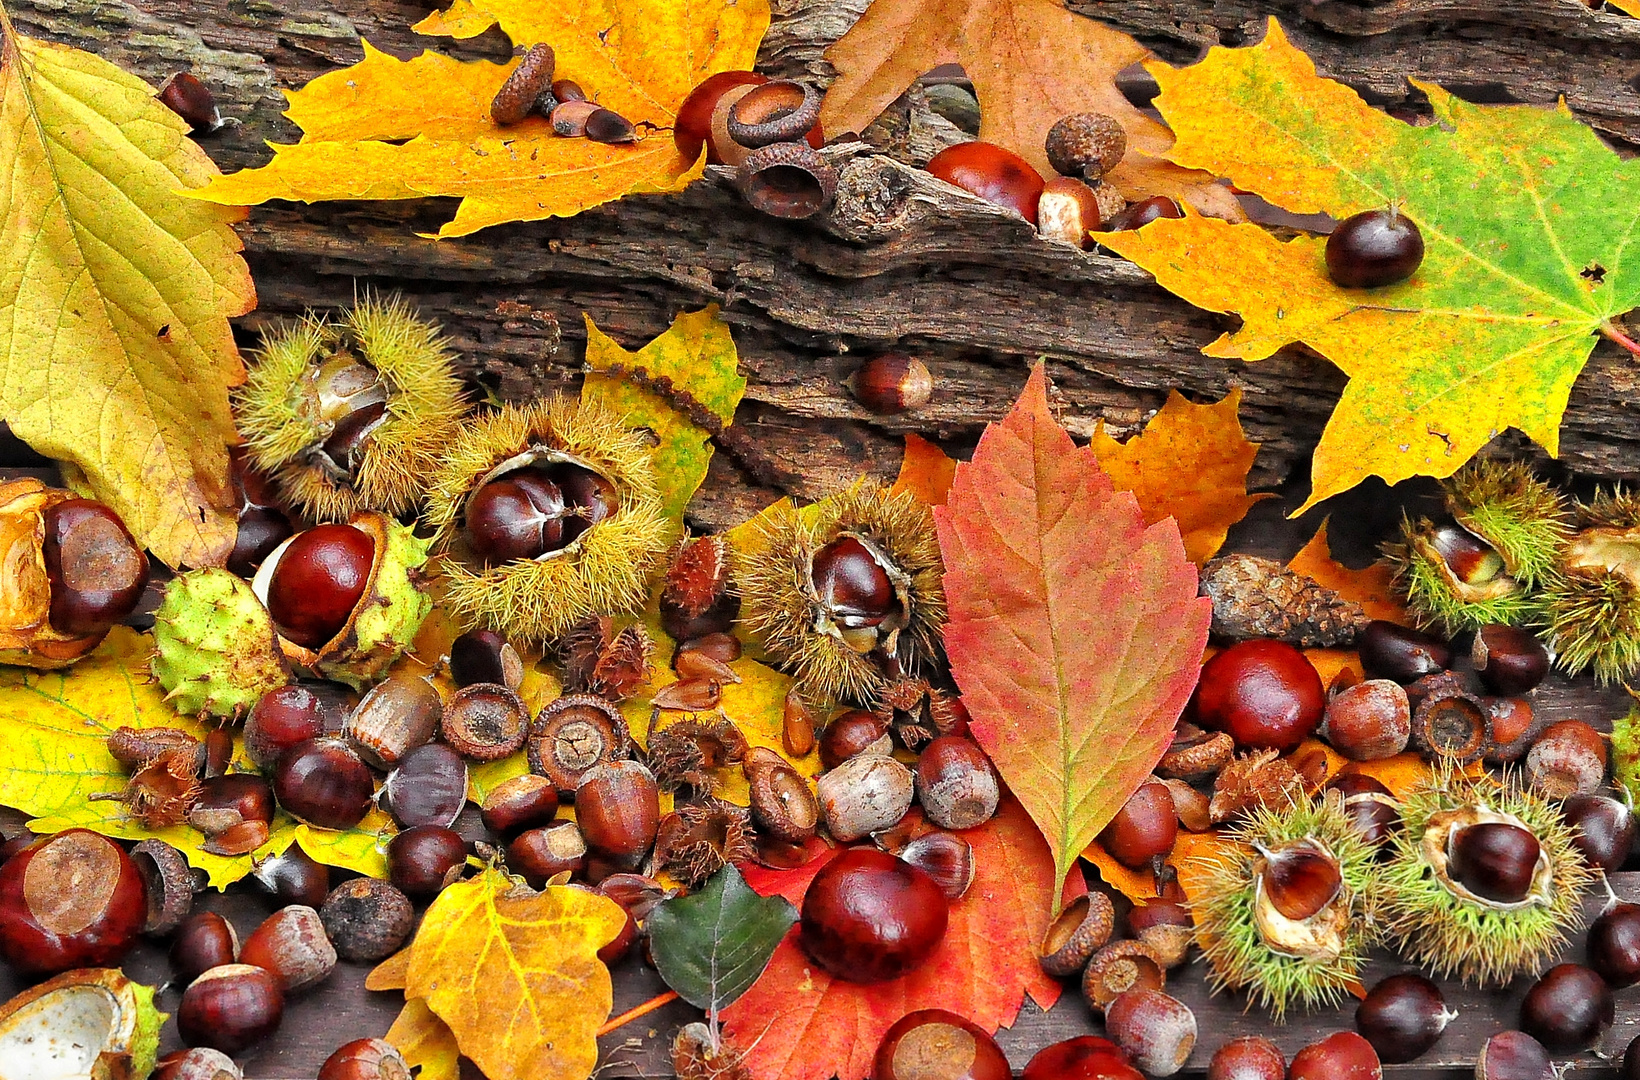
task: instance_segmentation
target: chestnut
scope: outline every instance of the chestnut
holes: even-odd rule
[[[990,203],[1018,213],[1034,226],[1037,222],[1038,203],[1044,184],[1043,178],[1029,162],[1019,155],[998,145],[979,141],[972,141],[947,147],[932,158],[925,167],[932,176],[965,190]]]
[[[1378,760],[1399,754],[1406,748],[1411,732],[1411,710],[1405,689],[1398,683],[1385,679],[1375,679],[1361,682],[1334,694],[1326,704],[1320,735],[1343,756],[1356,761]]]
[[[232,1059],[220,1051],[205,1047],[175,1051],[160,1058],[156,1063],[156,1069],[150,1076],[150,1080],[243,1080],[243,1073]]]
[[[561,874],[581,873],[588,862],[588,849],[577,823],[565,821],[523,831],[511,840],[506,847],[506,862],[509,869],[523,876],[531,888],[542,889],[553,878]]]
[[[1033,1056],[1022,1071],[1020,1080],[1143,1080],[1142,1074],[1128,1062],[1126,1055],[1112,1041],[1096,1036],[1079,1036],[1045,1046]]]
[[[410,1080],[411,1068],[397,1048],[380,1038],[361,1038],[345,1044],[332,1053],[321,1066],[316,1080]]]
[[[450,676],[457,687],[461,688],[478,683],[491,683],[500,684],[516,690],[523,677],[523,662],[517,651],[502,635],[491,630],[477,629],[467,631],[455,638],[451,645],[448,660]]]
[[[899,352],[888,352],[870,358],[856,370],[850,380],[850,388],[855,398],[867,411],[881,415],[893,415],[920,408],[930,400],[933,388],[932,375],[924,363],[915,357]]]
[[[971,846],[962,838],[951,833],[935,831],[917,837],[898,852],[898,857],[927,874],[934,880],[949,900],[960,899],[972,885],[977,871]]]
[[[168,953],[170,968],[176,980],[184,984],[189,983],[211,968],[234,963],[239,954],[239,941],[233,926],[217,912],[203,911],[192,915],[179,927]]]
[[[894,1023],[885,1034],[876,1052],[872,1074],[874,1080],[1010,1080],[1012,1073],[1006,1058],[991,1035],[969,1020],[946,1010],[934,1008],[911,1012]]]
[[[1039,234],[1045,238],[1064,242],[1085,250],[1092,246],[1091,234],[1102,222],[1095,191],[1080,179],[1066,176],[1056,176],[1046,182],[1039,196],[1037,213]]]
[[[532,773],[510,778],[489,791],[481,808],[481,820],[487,829],[504,839],[509,839],[525,830],[550,824],[556,816],[560,803],[557,787],[552,781]]]
[[[273,788],[278,803],[294,816],[321,828],[348,829],[362,821],[369,811],[375,784],[373,774],[350,745],[340,739],[325,737],[300,743],[281,758],[274,772]]]
[[[1172,850],[1178,832],[1178,820],[1172,795],[1164,783],[1147,779],[1128,799],[1097,837],[1110,855],[1125,866],[1136,869],[1146,867]]]
[[[1503,821],[1485,821],[1453,829],[1448,841],[1447,870],[1451,878],[1476,895],[1488,900],[1505,904],[1522,902],[1529,894],[1533,886],[1542,846],[1530,831],[1519,825]]]
[[[1295,1054],[1289,1067],[1288,1080],[1382,1080],[1383,1073],[1380,1059],[1371,1044],[1362,1036],[1354,1032],[1337,1032],[1317,1042],[1305,1046]]]
[[[868,751],[887,755],[893,747],[885,722],[873,713],[863,710],[850,710],[835,717],[827,724],[819,739],[819,751],[822,767],[827,770],[834,769],[849,758]]]
[[[1214,1052],[1207,1069],[1206,1080],[1286,1080],[1286,1060],[1276,1043],[1262,1036],[1240,1036],[1223,1044]]]
[[[1618,903],[1607,908],[1589,927],[1586,946],[1588,966],[1598,973],[1613,988],[1629,987],[1640,981],[1640,905],[1633,903]]]
[[[1520,1027],[1553,1054],[1569,1054],[1592,1047],[1615,1020],[1615,1003],[1608,984],[1593,969],[1577,964],[1563,963],[1550,969],[1531,986],[1521,1004]]]
[[[1367,841],[1386,853],[1389,842],[1401,822],[1399,806],[1387,787],[1374,778],[1358,773],[1339,773],[1324,786],[1324,791],[1337,791],[1342,795],[1344,811],[1353,829]]]
[[[1617,799],[1601,794],[1577,794],[1568,798],[1561,804],[1560,811],[1563,820],[1574,829],[1573,843],[1591,865],[1609,874],[1618,871],[1626,861],[1634,846],[1636,827],[1634,816],[1629,807]]]
[[[318,649],[341,633],[368,585],[376,551],[372,536],[348,524],[325,524],[299,534],[287,543],[268,581],[267,608],[275,626],[284,638],[304,648]]]
[[[167,78],[157,94],[157,99],[190,125],[190,134],[197,136],[217,131],[227,123],[221,116],[213,93],[205,83],[190,72],[179,71]]]
[[[703,146],[708,150],[707,163],[721,165],[725,162],[710,138],[712,113],[727,90],[737,87],[750,87],[768,81],[767,76],[748,71],[724,71],[712,75],[695,86],[679,107],[674,123],[674,142],[683,157],[692,162],[697,159]]]
[[[283,755],[298,744],[328,734],[327,722],[338,703],[329,696],[321,696],[309,685],[293,683],[268,691],[252,706],[245,719],[243,733],[246,754],[259,769],[271,771]]]
[[[1519,627],[1503,624],[1489,624],[1476,631],[1471,648],[1471,658],[1477,675],[1494,694],[1512,696],[1523,694],[1537,687],[1547,675],[1550,665],[1550,657],[1547,650],[1534,634]]]
[[[316,861],[293,842],[284,853],[256,862],[251,875],[251,880],[285,904],[297,904],[316,907],[323,903],[331,888],[329,867]]]
[[[1296,922],[1302,922],[1317,914],[1338,896],[1343,887],[1343,878],[1337,859],[1313,840],[1301,839],[1262,853],[1258,862],[1258,889],[1281,916]]]
[[[1637,1080],[1640,1076],[1640,1035],[1628,1044],[1621,1062],[1619,1073],[1621,1080]],[[1513,1076],[1501,1080],[1516,1080]],[[1527,1078],[1527,1080],[1538,1080],[1538,1078]]]
[[[1106,231],[1125,231],[1137,229],[1162,218],[1177,219],[1183,216],[1180,206],[1170,197],[1158,195],[1134,203],[1115,215],[1103,226]]]
[[[575,803],[577,823],[589,849],[622,863],[636,864],[655,842],[659,823],[659,792],[654,776],[647,767],[633,760],[619,760],[596,766],[587,773],[576,790]]]
[[[1563,799],[1575,794],[1587,794],[1598,790],[1605,778],[1608,755],[1605,740],[1592,726],[1580,720],[1563,720],[1549,726],[1531,745],[1526,755],[1525,770],[1531,786],[1549,799]]]
[[[1290,750],[1315,731],[1322,718],[1326,698],[1319,674],[1301,651],[1281,641],[1255,639],[1234,644],[1208,661],[1202,669],[1195,697],[1197,721],[1202,727],[1229,733],[1239,746]]]
[[[1121,993],[1105,1008],[1105,1023],[1107,1034],[1130,1058],[1135,1066],[1147,1075],[1157,1077],[1172,1075],[1182,1069],[1196,1042],[1198,1031],[1195,1015],[1184,1003],[1159,990],[1140,988]]]
[[[44,535],[41,554],[51,590],[47,620],[53,630],[68,636],[89,636],[103,633],[132,612],[149,578],[149,561],[118,515],[104,504],[89,499],[72,498],[47,506],[42,517]]]
[[[195,979],[184,992],[176,1014],[178,1030],[184,1045],[206,1047],[231,1055],[240,1054],[276,1031],[282,1019],[283,995],[277,978],[267,970],[247,964],[235,963],[212,968]]]
[[[239,954],[240,962],[263,968],[278,977],[283,993],[293,993],[315,985],[329,976],[337,962],[337,955],[316,909],[305,905],[290,905],[275,912],[262,922],[246,940]]]
[[[188,823],[209,835],[216,835],[247,821],[255,821],[270,824],[274,815],[274,796],[270,783],[258,774],[236,773],[212,777],[202,782],[198,799],[188,814]]]
[[[1424,632],[1383,620],[1372,620],[1358,635],[1356,644],[1367,679],[1388,679],[1404,685],[1448,669],[1452,665],[1453,652],[1445,640]]]
[[[321,922],[338,955],[344,959],[356,961],[380,960],[396,951],[410,935],[414,921],[413,908],[404,893],[388,882],[370,878],[357,878],[342,883],[333,890],[319,910]]]
[[[820,606],[846,627],[869,627],[879,625],[900,608],[892,580],[876,554],[857,537],[845,534],[821,547],[812,557],[810,574],[814,592]]]
[[[36,840],[0,866],[0,957],[24,975],[46,975],[80,967],[114,966],[134,943],[149,915],[143,880],[135,865],[118,844],[90,830],[72,829]]]
[[[947,927],[948,902],[937,884],[923,872],[884,852],[865,847],[845,850],[819,871],[805,893],[801,908],[799,941],[806,954],[825,971],[848,982],[877,983],[900,977],[925,963],[941,944]]]
[[[1457,1013],[1447,1009],[1439,988],[1429,979],[1414,973],[1402,973],[1385,978],[1376,984],[1360,1002],[1355,1015],[1355,1027],[1371,1045],[1383,1062],[1398,1064],[1412,1061],[1434,1046]]]
[[[428,824],[447,826],[453,823],[465,805],[468,788],[469,770],[466,762],[454,749],[442,743],[427,743],[407,752],[389,774],[380,795],[380,802],[401,826],[407,828]]]
[[[411,827],[396,834],[388,844],[387,853],[390,880],[409,897],[424,899],[430,898],[459,877],[466,864],[467,845],[460,835],[448,827],[429,824]]]
[[[989,820],[996,812],[1000,798],[1000,788],[989,759],[976,743],[966,738],[955,736],[941,736],[928,743],[918,756],[915,774],[915,786],[918,799],[930,821],[944,828],[959,830],[975,827]]]
[[[1554,1067],[1549,1053],[1539,1041],[1522,1031],[1510,1030],[1492,1035],[1482,1047],[1475,1064],[1475,1080],[1552,1080],[1560,1074]],[[1625,1077],[1629,1076],[1627,1062],[1625,1057]]]

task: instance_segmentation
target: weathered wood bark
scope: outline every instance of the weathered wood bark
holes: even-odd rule
[[[618,340],[635,345],[662,331],[675,312],[718,302],[734,329],[751,385],[740,421],[802,478],[797,493],[811,496],[862,470],[892,471],[900,432],[918,429],[959,449],[1011,401],[1031,360],[1048,356],[1068,426],[1085,433],[1102,417],[1119,432],[1133,428],[1174,386],[1208,398],[1242,385],[1247,426],[1266,445],[1255,481],[1303,483],[1304,463],[1344,382],[1333,366],[1296,347],[1256,365],[1205,359],[1198,349],[1232,323],[1170,297],[1130,264],[1035,240],[1023,223],[879,156],[849,163],[838,208],[819,221],[795,226],[749,216],[722,176],[712,176],[679,198],[637,197],[570,219],[501,227],[464,241],[428,242],[413,232],[448,217],[449,203],[277,205],[254,209],[244,232],[262,306],[242,322],[248,336],[274,318],[347,301],[358,286],[392,286],[441,316],[473,368],[511,395],[575,377],[585,311]],[[1305,0],[1078,0],[1072,6],[1136,34],[1167,60],[1190,61],[1208,44],[1254,41],[1274,14],[1327,71],[1388,106],[1416,111],[1421,101],[1406,76],[1434,79],[1472,98],[1550,103],[1563,93],[1574,110],[1616,140],[1640,140],[1640,20],[1591,11],[1578,0],[1401,0],[1385,4]],[[278,91],[360,57],[359,36],[405,56],[431,44],[464,56],[505,57],[510,46],[495,30],[465,43],[418,38],[407,29],[426,9],[410,3],[193,0],[11,0],[22,31],[86,47],[156,81],[186,65],[211,82],[240,126],[205,144],[226,170],[265,161],[264,140],[294,140]],[[1569,467],[1614,477],[1640,474],[1640,379],[1626,354],[1602,342],[1574,390],[1561,444]],[[851,402],[841,382],[861,354],[893,344],[925,355],[939,380],[934,403],[912,417],[873,420]],[[822,50],[853,22],[865,0],[780,0],[760,67],[827,78]],[[709,527],[740,518],[769,498],[721,460],[691,513]],[[896,153],[915,162],[957,134],[910,94],[888,135]],[[1147,93],[1143,73],[1127,81],[1136,98]]]

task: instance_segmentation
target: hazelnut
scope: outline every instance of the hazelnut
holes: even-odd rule
[[[970,740],[954,736],[942,736],[929,743],[918,757],[915,777],[917,797],[930,821],[944,828],[962,830],[982,824],[995,814],[1000,798],[1000,788],[990,762],[979,746]]]
[[[828,830],[836,841],[847,843],[891,826],[904,816],[912,802],[914,783],[910,770],[889,756],[877,754],[866,754],[851,758],[821,776],[817,782],[819,804]]]
[[[575,803],[577,822],[589,848],[618,862],[635,865],[654,843],[659,825],[659,791],[654,776],[647,767],[635,761],[623,760],[598,765],[587,773],[576,790]]]
[[[1126,153],[1128,142],[1126,132],[1118,121],[1104,113],[1084,112],[1063,117],[1050,128],[1045,140],[1045,149],[1051,166],[1063,176],[1098,180],[1115,167]]]

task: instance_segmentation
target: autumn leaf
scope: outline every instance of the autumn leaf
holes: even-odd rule
[[[639,126],[637,143],[613,145],[555,135],[546,119],[535,115],[505,129],[492,121],[489,103],[517,63],[462,62],[431,52],[403,61],[365,44],[365,59],[351,67],[319,76],[289,96],[289,117],[304,130],[299,143],[275,146],[271,163],[216,180],[200,197],[228,204],[253,204],[276,198],[312,202],[340,199],[404,199],[443,195],[462,198],[454,219],[439,228],[439,238],[465,235],[498,223],[568,216],[631,193],[676,193],[702,174],[704,162],[683,157],[669,135],[678,108],[694,86],[716,71],[750,68],[769,21],[768,0],[620,0],[589,5],[570,0],[456,0],[447,11],[432,13],[414,28],[423,35],[471,38],[497,25],[517,45],[551,44],[556,54],[556,77],[578,81],[592,99]]]
[[[1230,527],[1241,520],[1254,503],[1273,496],[1246,494],[1246,481],[1259,447],[1245,438],[1238,416],[1241,393],[1238,387],[1215,405],[1195,405],[1173,390],[1161,410],[1148,422],[1141,433],[1120,444],[1106,432],[1101,420],[1090,443],[1117,491],[1133,491],[1148,526],[1171,516],[1179,526],[1189,559],[1200,567],[1221,548]]]
[[[1350,569],[1333,559],[1328,536],[1328,520],[1324,520],[1313,537],[1287,564],[1289,569],[1307,576],[1346,599],[1360,604],[1371,618],[1406,623],[1407,614],[1393,587],[1393,570],[1384,562],[1376,561],[1361,571]]]
[[[1352,89],[1317,76],[1312,60],[1290,45],[1274,20],[1262,44],[1242,49],[1213,48],[1203,62],[1182,70],[1150,65],[1162,89],[1155,103],[1178,136],[1172,159],[1210,170],[1294,213],[1326,212],[1338,218],[1393,204],[1421,227],[1426,251],[1420,270],[1401,284],[1370,290],[1339,288],[1326,276],[1323,238],[1303,236],[1284,242],[1257,226],[1229,224],[1193,216],[1105,237],[1100,241],[1154,273],[1160,284],[1200,307],[1240,315],[1243,326],[1207,347],[1210,356],[1260,360],[1289,343],[1303,342],[1330,359],[1351,378],[1314,454],[1310,506],[1375,474],[1391,485],[1416,474],[1445,478],[1506,428],[1517,427],[1554,455],[1568,395],[1593,346],[1596,331],[1619,336],[1611,320],[1640,304],[1640,269],[1623,254],[1640,225],[1640,163],[1624,161],[1564,107],[1474,106],[1421,81],[1436,122],[1412,127],[1369,106]]]
[[[1055,888],[1054,859],[1017,800],[1004,796],[997,818],[962,835],[972,845],[977,877],[966,895],[952,904],[945,939],[929,961],[905,977],[885,983],[864,985],[833,979],[807,959],[792,934],[777,948],[765,974],[723,1015],[725,1039],[746,1054],[745,1065],[760,1080],[859,1080],[869,1074],[875,1049],[888,1028],[910,1010],[941,1007],[968,1018],[989,1032],[1014,1022],[1027,994],[1044,1010],[1052,1007],[1065,987],[1042,972],[1035,955],[1046,926]],[[744,865],[747,883],[761,895],[780,895],[798,905],[813,876],[830,860],[823,857],[798,870],[782,872]],[[1083,891],[1078,877],[1067,891],[1070,896]]]
[[[972,732],[1047,839],[1060,878],[1160,759],[1195,683],[1210,621],[1210,602],[1196,596],[1197,577],[1171,520],[1145,527],[1134,495],[1114,492],[1092,448],[1078,448],[1049,412],[1043,365],[1036,365],[1014,410],[984,431],[972,460],[958,466],[948,503],[934,510],[946,570],[945,585],[951,613],[944,637],[953,674],[972,717]]]
[[[905,449],[900,470],[892,491],[909,491],[929,506],[943,505],[948,495],[955,469],[955,462],[936,445],[913,432],[905,434]]]
[[[147,84],[95,55],[18,35],[0,10],[0,162],[0,204],[8,208],[0,225],[0,417],[37,451],[77,468],[94,496],[115,509],[138,540],[169,566],[221,565],[234,543],[226,445],[236,440],[227,392],[245,376],[228,320],[255,307],[255,291],[231,224],[245,215],[174,196],[177,189],[199,189],[217,170]]]
[[[1640,18],[1640,0],[1607,0],[1608,4],[1615,9],[1635,17]]]
[[[1235,197],[1209,174],[1180,168],[1164,159],[1172,140],[1166,128],[1134,107],[1115,86],[1118,71],[1151,55],[1137,40],[1094,20],[1067,10],[1060,0],[874,0],[853,27],[824,54],[840,73],[824,98],[820,123],[826,132],[862,131],[921,75],[942,64],[960,64],[973,83],[980,107],[980,139],[1005,146],[1027,158],[1045,177],[1054,175],[1043,148],[1049,127],[1065,115],[1092,111],[1116,118],[1127,132],[1130,149],[1108,179],[1132,200],[1162,193],[1187,201],[1204,212],[1237,220],[1244,218]]]
[[[612,1009],[612,983],[608,972],[595,953],[614,939],[627,917],[615,902],[584,888],[553,886],[538,893],[519,886],[501,872],[492,870],[445,888],[427,910],[413,944],[405,990],[407,998],[420,998],[451,1030],[461,1051],[491,1080],[583,1080],[597,1064],[596,1030]]]
[[[625,417],[630,425],[650,428],[659,440],[653,457],[659,474],[663,509],[675,521],[677,536],[681,536],[684,509],[706,475],[712,452],[707,431],[648,389],[641,388],[629,378],[599,374],[618,364],[626,370],[642,367],[651,378],[666,377],[676,389],[684,391],[725,425],[731,423],[747,383],[738,372],[738,355],[727,324],[719,318],[716,304],[699,311],[677,315],[669,329],[636,352],[628,352],[597,328],[590,316],[585,316],[588,339],[586,362],[591,370],[583,384],[582,399],[597,399]]]
[[[739,998],[764,971],[774,951],[798,917],[794,904],[780,896],[762,897],[748,887],[739,870],[732,864],[721,869],[696,893],[669,898],[655,907],[644,923],[654,963],[663,980],[686,1001],[712,1016]]]
[[[385,1036],[386,1041],[396,1047],[411,1067],[419,1066],[418,1080],[460,1080],[459,1052],[454,1034],[446,1024],[435,1015],[422,999],[409,999]]]

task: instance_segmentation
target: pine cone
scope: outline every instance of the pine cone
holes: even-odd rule
[[[1238,554],[1215,559],[1203,566],[1199,591],[1212,601],[1211,632],[1214,638],[1233,642],[1256,638],[1274,638],[1302,648],[1349,645],[1371,619],[1360,605],[1273,560]]]

